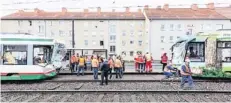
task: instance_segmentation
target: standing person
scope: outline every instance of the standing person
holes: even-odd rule
[[[98,71],[99,63],[96,56],[95,55],[92,61],[92,67],[93,71],[94,79],[98,79]]]
[[[114,59],[113,61],[112,57],[110,57],[108,62],[109,64],[109,73],[110,77],[109,77],[111,80],[112,76],[112,71],[114,68]]]
[[[71,73],[73,73],[75,69],[76,63],[76,57],[74,53],[73,52],[73,56],[72,54],[70,61],[71,63]]]
[[[102,62],[103,62],[100,68],[101,72],[101,81],[100,85],[103,85],[104,81],[104,77],[105,79],[105,84],[108,85],[108,73],[110,65],[109,66],[108,60],[105,59],[105,62],[103,59]]]
[[[84,64],[84,68],[86,72],[87,69],[87,56],[85,54],[84,59],[85,63]]]
[[[167,65],[168,57],[167,58],[167,53],[164,53],[161,57],[161,63],[163,64],[162,71],[164,71],[164,67]]]
[[[148,51],[145,55],[146,65],[145,64],[146,70],[146,72],[151,72],[152,70],[152,58],[150,54],[149,53]]]
[[[118,78],[118,74],[121,79],[122,77],[121,72],[122,68],[122,64],[120,60],[119,61],[119,57],[117,57],[117,59],[115,61],[115,65],[114,69],[116,73],[116,78]]]
[[[79,54],[77,52],[76,59],[76,73],[78,71],[79,67]]]
[[[138,71],[138,65],[139,67],[138,60],[139,53],[138,51],[134,58],[135,64],[135,70]]]
[[[142,64],[144,64],[144,60],[142,54],[140,54],[138,58],[138,62],[139,72],[143,72],[144,70],[143,69],[144,65]]]
[[[85,68],[84,70],[85,64],[85,58],[82,56],[80,56],[79,61],[79,66],[77,76],[79,76],[81,70],[82,74],[83,77],[84,73]]]
[[[91,72],[93,69],[92,65],[92,61],[94,57],[92,54],[91,59]]]
[[[122,65],[121,69],[120,73],[121,71],[121,76],[123,76],[124,68],[124,62],[121,56],[119,56],[119,59]]]
[[[193,81],[191,74],[192,75],[191,69],[189,64],[190,62],[190,60],[186,60],[185,63],[185,65],[182,65],[181,70],[180,72],[182,77],[181,82],[181,83],[180,87],[183,88],[186,81],[188,81],[190,89],[191,88],[193,88],[193,84],[194,86]]]

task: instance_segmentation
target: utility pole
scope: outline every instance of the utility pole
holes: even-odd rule
[[[74,27],[74,20],[72,20],[72,48],[76,47],[75,46],[75,40]]]

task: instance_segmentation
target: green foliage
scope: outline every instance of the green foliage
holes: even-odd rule
[[[216,77],[227,78],[231,78],[231,73],[225,73],[220,69],[212,68],[208,68],[202,67],[203,70],[203,74],[199,74],[195,75],[192,76],[205,77]]]

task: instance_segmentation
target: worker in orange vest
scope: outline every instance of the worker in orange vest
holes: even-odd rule
[[[75,72],[74,71],[74,69],[76,65],[76,60],[77,62],[76,57],[74,53],[71,57],[70,61],[71,63],[71,73]]]

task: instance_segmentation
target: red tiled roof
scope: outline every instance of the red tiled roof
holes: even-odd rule
[[[145,10],[147,15],[149,18],[150,19],[180,19],[178,20],[183,19],[228,19],[222,15],[218,13],[214,10],[206,8],[200,8],[196,10],[192,10],[191,8],[169,8],[168,10],[160,9],[153,9],[149,8],[151,9]]]
[[[93,19],[113,19],[127,19],[127,20],[131,19],[137,20],[141,20],[145,19],[144,15],[140,12],[68,12],[64,13],[60,12],[45,12],[40,10],[39,13],[31,12],[23,12],[25,11],[18,12],[5,16],[0,19],[4,20],[21,19],[26,19],[24,20],[31,19],[63,19],[61,20],[70,19],[74,19],[78,20],[78,19],[82,20]],[[166,20],[164,19],[182,20],[186,19],[191,20],[204,20],[208,19],[217,20],[222,20],[226,19],[231,18],[231,8],[226,9],[224,8],[213,9],[205,8],[198,8],[197,10],[193,10],[190,8],[168,8],[168,10],[166,10],[158,8],[147,8],[149,9],[145,9],[145,11],[149,19],[160,19]]]
[[[33,12],[20,12],[22,13],[17,12],[3,17],[1,19],[5,20],[10,19],[65,19],[63,20],[68,19],[142,19],[140,20],[145,19],[144,14],[143,16],[142,12],[103,12],[97,13],[99,12],[86,12],[88,13],[80,12],[68,12],[64,13],[60,12],[42,12],[37,14]]]
[[[216,8],[216,12],[217,12],[222,15],[229,19],[231,19],[231,7],[226,7],[228,8]]]

